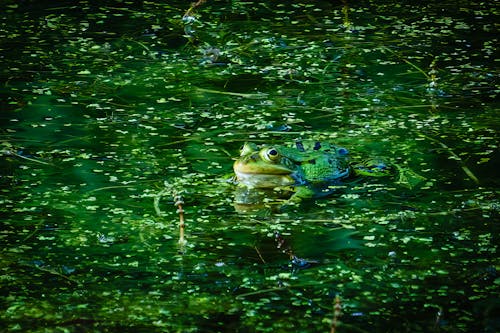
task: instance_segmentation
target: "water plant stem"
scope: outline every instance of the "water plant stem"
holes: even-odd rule
[[[384,50],[388,51],[394,55],[402,61],[409,65],[425,76],[428,80],[431,80],[431,77],[421,68],[412,62],[408,60],[394,51],[387,47],[383,47]]]
[[[0,152],[4,155],[9,156],[13,156],[33,162],[45,165],[52,165],[49,163],[45,162],[27,157],[19,154],[11,150],[3,150]]]
[[[191,16],[193,15],[195,9],[203,4],[206,0],[199,0],[196,2],[191,4],[190,8],[185,12],[184,17]]]
[[[59,272],[53,269],[43,268],[45,267],[32,266],[36,269],[50,274],[61,278],[69,283],[81,286],[81,282],[75,280],[70,278]]]
[[[343,3],[342,12],[344,16],[343,19],[343,25],[346,30],[349,30],[351,26],[351,23],[349,17],[349,6],[347,0],[343,0],[342,3]]]
[[[268,95],[264,93],[251,94],[245,93],[239,93],[222,91],[200,88],[196,88],[197,91],[201,92],[217,94],[227,95],[253,99],[253,98],[257,99],[264,98]]]
[[[154,196],[154,207],[156,214],[160,217],[163,215],[159,206],[159,203],[162,196],[166,194],[169,190],[168,188],[164,188],[164,189]]]
[[[462,158],[461,158],[449,147],[444,143],[434,138],[428,136],[422,133],[419,133],[419,135],[427,139],[436,143],[446,150],[460,165],[465,174],[471,179],[474,183],[479,184],[479,180],[474,174],[465,164]]]

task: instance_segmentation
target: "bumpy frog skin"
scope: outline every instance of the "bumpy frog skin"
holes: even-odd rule
[[[264,146],[260,147],[252,143],[247,143],[242,147],[240,156],[235,162],[233,166],[237,181],[250,188],[268,188],[307,185],[311,188],[334,183],[338,180],[348,177],[352,171],[347,160],[347,150],[327,143],[316,142],[306,150],[303,143],[297,142],[295,147],[271,146]]]
[[[378,158],[372,158],[352,164],[348,160],[348,151],[344,148],[338,147],[329,143],[319,142],[304,143],[297,141],[292,147],[263,145],[259,146],[253,143],[247,143],[242,147],[240,156],[234,163],[233,167],[236,181],[242,185],[235,192],[235,205],[251,206],[263,201],[271,202],[274,198],[280,201],[286,200],[287,203],[299,202],[303,199],[320,197],[328,195],[337,190],[344,179],[353,176],[372,177],[394,177],[395,169]],[[395,164],[399,177],[397,183],[408,188],[412,188],[423,182],[425,178],[407,168],[402,167]]]

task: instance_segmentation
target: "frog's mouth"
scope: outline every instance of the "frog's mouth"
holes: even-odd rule
[[[235,170],[236,179],[241,183],[248,187],[259,188],[271,188],[287,186],[296,185],[303,183],[303,181],[294,177],[294,173],[282,174],[274,174],[252,173],[237,171]]]

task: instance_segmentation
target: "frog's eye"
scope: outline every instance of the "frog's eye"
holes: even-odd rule
[[[279,159],[279,152],[274,148],[270,148],[266,150],[265,150],[262,155],[263,155],[263,158],[268,161],[273,162]]]

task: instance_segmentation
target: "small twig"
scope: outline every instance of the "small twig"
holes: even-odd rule
[[[183,206],[184,202],[181,195],[175,191],[172,191],[171,187],[166,182],[166,187],[161,191],[154,197],[154,208],[157,215],[161,217],[163,214],[159,206],[161,197],[168,193],[173,193],[174,197],[174,205],[177,206],[177,212],[179,215],[179,245],[184,246],[187,242],[185,238],[185,227],[186,227],[185,223]]]
[[[331,333],[335,333],[338,324],[338,320],[341,315],[341,306],[340,299],[339,295],[336,295],[334,302],[333,311],[333,316],[331,326]]]
[[[185,226],[184,215],[184,211],[182,206],[184,203],[181,196],[177,194],[177,195],[174,196],[174,201],[175,201],[174,205],[178,207],[177,211],[179,215],[179,244],[183,245],[186,243],[185,236]]]

